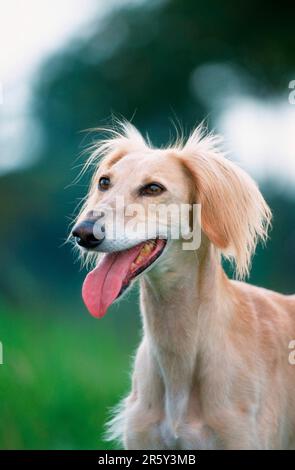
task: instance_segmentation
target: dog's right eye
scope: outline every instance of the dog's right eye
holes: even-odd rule
[[[110,178],[106,177],[102,177],[99,179],[98,188],[102,191],[107,191],[105,190],[109,189],[110,185]]]

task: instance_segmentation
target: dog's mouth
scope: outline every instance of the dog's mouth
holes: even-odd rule
[[[127,250],[105,254],[96,268],[88,274],[84,282],[82,290],[82,296],[86,306],[91,314],[96,317],[100,318],[104,316],[108,308],[128,287],[133,280],[140,274],[147,270],[162,254],[166,246],[167,240],[157,238],[143,242]]]

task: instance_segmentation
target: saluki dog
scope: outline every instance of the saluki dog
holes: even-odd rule
[[[87,163],[95,166],[89,192],[72,232],[79,250],[96,258],[96,266],[85,278],[82,291],[84,302],[92,315],[102,318],[110,305],[139,278],[143,336],[135,358],[131,392],[116,409],[108,427],[108,438],[119,440],[126,449],[286,449],[295,446],[295,366],[290,359],[290,344],[295,345],[295,295],[287,296],[242,282],[248,274],[252,255],[259,240],[265,241],[271,218],[271,212],[256,184],[248,174],[221,152],[218,137],[204,132],[200,126],[186,139],[180,139],[166,148],[156,148],[129,123],[123,123],[119,130],[113,130],[108,138],[96,144]],[[158,208],[187,206],[200,208],[198,215],[200,239],[195,245],[179,231],[179,237],[171,236],[177,224],[171,215],[161,215]],[[235,268],[236,280],[230,280],[222,269],[222,257],[231,260]],[[187,218],[191,236],[198,226],[190,209]],[[115,218],[109,214],[119,212],[118,196],[124,215]],[[147,234],[143,226],[153,218],[152,230]]]

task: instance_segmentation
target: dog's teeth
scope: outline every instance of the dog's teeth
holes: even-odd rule
[[[137,265],[141,263],[144,258],[145,257],[140,254],[135,261],[135,262]]]
[[[132,272],[134,270],[135,270],[137,266],[136,266],[135,262],[132,262],[131,267]]]
[[[153,248],[153,245],[150,243],[152,242],[147,242],[143,247],[141,250],[140,254],[145,255],[149,255]]]
[[[133,270],[137,268],[138,264],[139,266],[145,258],[148,257],[153,250],[154,246],[152,242],[146,242],[144,246],[142,248],[139,254],[135,260],[131,265],[131,269]]]

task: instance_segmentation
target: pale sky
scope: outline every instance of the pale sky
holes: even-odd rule
[[[231,154],[241,162],[243,167],[260,180],[276,180],[282,190],[286,184],[295,192],[295,105],[290,104],[284,97],[271,100],[259,100],[251,96],[242,96],[233,100],[229,106],[219,116],[217,126],[221,134],[225,136],[225,143]]]
[[[30,0],[10,0],[1,4],[0,35],[1,49],[0,72],[1,79],[5,82],[16,79],[21,75],[28,73],[31,68],[38,63],[40,59],[67,40],[72,33],[89,18],[91,12],[95,12],[96,9],[94,0],[64,0],[60,1],[54,0],[50,1]]]
[[[0,174],[12,170],[28,162],[24,157],[24,150],[29,141],[28,136],[32,131],[37,138],[40,131],[37,124],[29,113],[30,105],[32,79],[37,68],[43,60],[56,50],[63,47],[72,37],[85,36],[89,32],[88,25],[93,17],[102,16],[116,4],[127,2],[127,0],[8,0],[1,3],[0,25]]]
[[[256,96],[252,84],[256,77],[248,77],[245,70],[239,69],[233,65],[214,63],[199,66],[193,73],[190,85],[193,95],[204,103],[206,108],[210,110],[209,115],[212,119],[215,130],[224,137],[224,148],[234,161],[239,161],[242,167],[260,181],[272,179],[281,190],[286,188],[295,192],[295,99],[289,99],[291,92],[290,83],[286,79],[285,90],[281,95],[273,96],[267,96],[263,99]]]

